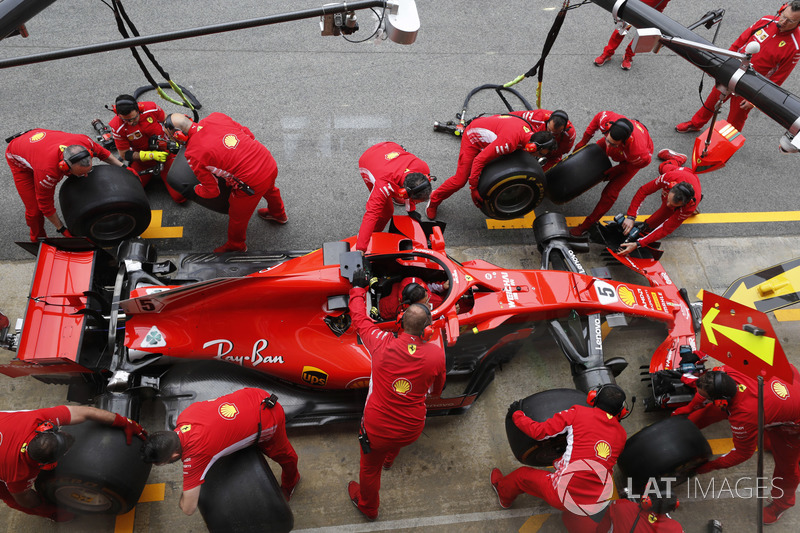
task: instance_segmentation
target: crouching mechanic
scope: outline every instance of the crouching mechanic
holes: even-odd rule
[[[616,532],[629,533],[684,533],[684,528],[668,514],[677,509],[679,504],[678,499],[674,497],[645,497],[637,503],[627,499],[616,499],[608,506],[603,518],[597,528],[596,533],[612,533]]]
[[[60,406],[26,411],[0,411],[0,482],[0,498],[10,507],[32,515],[37,515],[56,521],[72,520],[73,514],[60,510],[54,505],[44,502],[33,486],[40,471],[54,469],[58,460],[72,447],[74,439],[70,434],[60,430],[61,426],[75,425],[89,420],[121,429],[125,432],[127,443],[131,444],[132,437],[145,438],[146,432],[139,424],[118,414],[88,406]]]
[[[349,498],[361,513],[371,521],[378,516],[381,468],[389,471],[401,448],[415,442],[424,428],[427,413],[426,400],[427,395],[439,396],[443,390],[446,376],[445,355],[441,346],[425,341],[426,331],[431,325],[431,314],[427,306],[415,303],[410,305],[401,318],[402,332],[397,336],[376,326],[367,316],[365,295],[368,282],[365,270],[359,269],[353,273],[353,286],[349,293],[349,308],[353,323],[372,360],[369,392],[366,400],[359,437],[361,444],[359,482],[350,481],[347,487]]]
[[[427,219],[435,220],[439,205],[457,191],[469,183],[473,203],[480,208],[484,202],[477,189],[479,180],[484,167],[493,160],[520,149],[530,152],[536,157],[545,157],[558,147],[551,131],[537,131],[533,124],[517,114],[503,114],[477,118],[471,121],[463,133],[455,176],[449,178],[432,193],[426,211]]]
[[[688,414],[689,419],[701,429],[713,423],[727,418],[731,426],[734,448],[729,452],[697,468],[697,475],[738,465],[751,457],[757,448],[758,418],[758,386],[756,380],[726,365],[717,370],[706,372],[696,382],[697,394],[687,406],[674,410],[673,415]],[[795,504],[795,493],[800,482],[800,385],[800,373],[792,364],[793,381],[790,385],[775,377],[764,381],[764,407],[765,443],[769,442],[775,463],[772,481],[772,503],[763,509],[763,524],[776,523],[783,513]]]
[[[702,190],[699,178],[691,169],[681,166],[686,160],[686,156],[663,149],[659,154],[659,158],[669,158],[659,166],[660,176],[640,187],[634,196],[628,209],[622,226],[624,235],[628,235],[632,229],[640,207],[645,198],[660,191],[661,195],[661,207],[645,220],[646,234],[634,242],[626,242],[621,245],[619,255],[626,255],[637,248],[648,246],[672,233],[688,218],[694,214],[702,197]]]
[[[30,230],[30,240],[35,241],[48,237],[43,223],[45,218],[53,224],[58,232],[66,236],[71,236],[56,212],[54,195],[57,184],[65,177],[71,174],[80,177],[86,176],[92,170],[92,158],[95,157],[109,164],[122,167],[123,163],[102,146],[87,136],[37,128],[17,135],[9,142],[5,155],[13,176],[15,185],[25,207],[25,220]]]
[[[393,214],[393,203],[403,203],[408,212],[416,211],[416,203],[428,200],[431,194],[431,181],[429,167],[425,162],[395,142],[381,142],[366,150],[359,159],[359,171],[370,193],[356,242],[356,250],[366,251],[371,237],[374,232],[383,230]]]
[[[245,388],[236,392],[208,401],[193,403],[180,414],[174,431],[161,431],[152,433],[142,447],[143,458],[146,462],[164,465],[182,459],[183,463],[183,492],[178,505],[187,516],[193,514],[197,508],[201,487],[208,471],[218,459],[250,446],[257,444],[261,452],[282,466],[281,489],[288,502],[300,478],[297,455],[286,435],[284,410],[275,397],[266,391],[255,388]]]
[[[595,116],[586,129],[582,138],[575,146],[575,151],[584,147],[598,130],[604,135],[596,143],[605,150],[607,157],[619,163],[606,171],[604,178],[608,183],[603,190],[600,199],[591,214],[578,226],[570,230],[572,235],[579,236],[586,232],[594,224],[614,205],[621,191],[636,174],[641,169],[650,164],[654,148],[652,140],[645,126],[636,120],[630,120],[620,114],[610,111],[602,111]]]
[[[188,164],[200,183],[194,187],[194,193],[203,198],[216,198],[220,193],[217,178],[223,179],[231,188],[229,199],[227,242],[215,249],[215,253],[247,251],[246,234],[249,221],[261,198],[266,199],[268,207],[258,210],[258,217],[282,225],[288,221],[279,189],[274,185],[278,172],[277,164],[268,149],[256,139],[250,130],[222,113],[214,112],[196,124],[183,114],[174,113],[165,118],[164,129],[172,138],[186,143],[185,156]]]
[[[117,97],[113,108],[115,113],[109,124],[117,150],[122,158],[129,162],[129,167],[136,172],[143,187],[150,182],[154,170],[161,164],[159,175],[163,181],[172,199],[180,205],[187,200],[169,185],[166,178],[176,155],[165,150],[151,150],[150,139],[160,139],[167,143],[162,124],[166,117],[164,110],[153,102],[137,102],[133,96],[124,94]]]
[[[537,422],[526,416],[517,400],[510,407],[513,423],[523,432],[535,440],[543,440],[567,432],[567,450],[563,456],[554,462],[555,472],[551,473],[544,470],[523,466],[504,476],[497,467],[491,471],[490,481],[498,496],[501,507],[510,508],[516,497],[525,492],[542,499],[552,507],[564,511],[562,518],[569,531],[593,530],[597,525],[590,517],[573,514],[588,509],[595,509],[597,514],[604,509],[613,492],[612,470],[625,444],[626,434],[619,421],[626,415],[624,391],[618,385],[606,384],[598,390],[590,392],[588,402],[593,407],[578,405],[558,413],[544,422]],[[607,473],[604,480],[598,477],[600,468]],[[567,487],[560,487],[560,483],[567,483]],[[592,468],[584,469],[585,464],[589,464]]]
[[[519,116],[527,120],[533,127],[533,132],[543,131],[547,131],[552,134],[556,144],[555,148],[547,153],[545,157],[546,161],[542,167],[545,172],[561,161],[564,155],[568,154],[571,150],[575,142],[576,136],[575,128],[569,119],[566,111],[560,110],[553,111],[542,109],[527,111],[515,111],[510,114]]]

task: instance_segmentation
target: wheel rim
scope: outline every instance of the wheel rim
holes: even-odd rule
[[[90,228],[90,235],[92,239],[99,241],[108,241],[121,240],[133,236],[137,223],[136,218],[129,214],[125,213],[114,213],[105,215],[95,221]]]
[[[54,494],[56,501],[64,504],[71,508],[82,512],[93,513],[101,513],[110,509],[113,504],[113,500],[103,493],[97,490],[81,486],[65,486],[57,488]]]
[[[497,196],[494,203],[497,211],[504,214],[510,214],[527,208],[534,200],[534,192],[530,185],[526,184],[516,184],[508,187],[503,190]]]

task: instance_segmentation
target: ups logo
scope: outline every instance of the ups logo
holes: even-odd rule
[[[327,384],[328,374],[322,370],[311,366],[304,366],[302,371],[301,378],[303,381],[313,386],[323,387]]]

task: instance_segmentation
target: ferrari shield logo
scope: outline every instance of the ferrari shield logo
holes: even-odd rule
[[[153,121],[152,117],[148,117],[147,120],[148,123],[152,123]]]
[[[181,433],[185,433],[191,430],[191,425],[189,424],[185,424],[181,426],[179,430]]]
[[[415,352],[417,348],[417,346],[413,344],[409,344],[408,346],[408,350],[409,354],[413,355]]]

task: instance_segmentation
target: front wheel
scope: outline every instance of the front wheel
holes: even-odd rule
[[[501,220],[506,220],[523,217],[534,209],[541,202],[545,195],[546,182],[544,173],[541,168],[536,157],[523,150],[518,150],[493,161],[486,166],[481,174],[477,189],[484,201],[481,211],[490,218]]]

